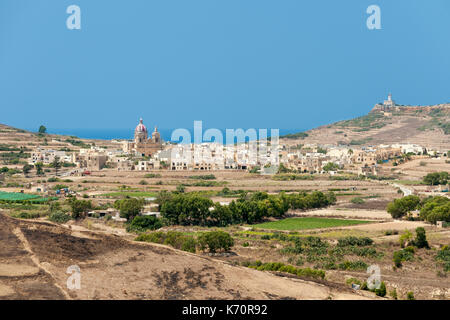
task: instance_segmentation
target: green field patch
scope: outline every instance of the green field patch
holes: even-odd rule
[[[5,202],[30,202],[37,203],[46,202],[50,199],[48,198],[42,198],[41,196],[33,194],[17,193],[8,192],[4,192],[0,191],[0,201]]]
[[[283,230],[299,230],[314,229],[335,227],[356,225],[368,223],[370,221],[355,220],[327,218],[305,217],[299,218],[289,218],[281,220],[253,225],[253,227],[258,228],[264,229]]]

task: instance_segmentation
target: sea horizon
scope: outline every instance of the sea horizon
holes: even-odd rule
[[[47,133],[68,136],[72,136],[83,139],[108,140],[132,140],[134,137],[134,130],[118,128],[110,129],[71,128],[47,128]],[[177,129],[158,128],[159,133],[161,134],[161,138],[165,141],[171,141],[172,132]],[[279,135],[281,136],[305,131],[307,129],[279,129]],[[192,129],[187,129],[190,133],[193,141],[194,133],[193,127]],[[226,129],[219,129],[225,138]],[[271,135],[270,129],[267,129],[267,136]],[[35,133],[37,129],[26,129]],[[242,128],[245,132],[248,128]],[[207,128],[202,131],[204,132],[209,128]]]

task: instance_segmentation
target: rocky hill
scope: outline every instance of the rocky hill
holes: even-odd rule
[[[282,137],[281,141],[289,145],[306,144],[312,143],[356,146],[386,144],[401,143],[409,143],[418,144],[433,149],[446,150],[450,149],[450,104],[444,104],[429,106],[405,106],[401,105],[387,106],[383,104],[376,104],[367,115],[349,120],[340,121],[329,125],[325,125],[305,132],[289,135]]]

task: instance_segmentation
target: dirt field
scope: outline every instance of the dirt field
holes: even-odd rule
[[[75,236],[71,230],[48,223],[19,221],[0,214],[0,233],[2,241],[0,260],[0,298],[5,299],[330,299],[356,299],[373,298],[371,294],[364,292],[352,292],[343,286],[331,283],[327,285],[234,266],[211,258],[191,254],[154,244],[131,243],[121,238],[87,231],[79,232]],[[70,265],[78,265],[81,270],[81,289],[70,291],[65,284],[69,276],[66,271]]]

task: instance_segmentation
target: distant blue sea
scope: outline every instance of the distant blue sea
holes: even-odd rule
[[[134,135],[134,129],[67,129],[54,129],[48,128],[47,132],[51,134],[56,134],[70,136],[75,136],[79,138],[90,139],[99,139],[103,140],[120,139],[133,139]],[[172,133],[174,129],[158,129],[164,141],[170,141]],[[299,129],[280,129],[280,136],[288,134],[300,132],[305,130]],[[193,129],[189,130],[192,138],[193,140]],[[222,133],[225,139],[225,129],[221,129]],[[270,130],[268,130],[268,134],[270,137]],[[207,128],[203,130],[203,134],[204,133]],[[245,130],[247,128],[242,128]]]

